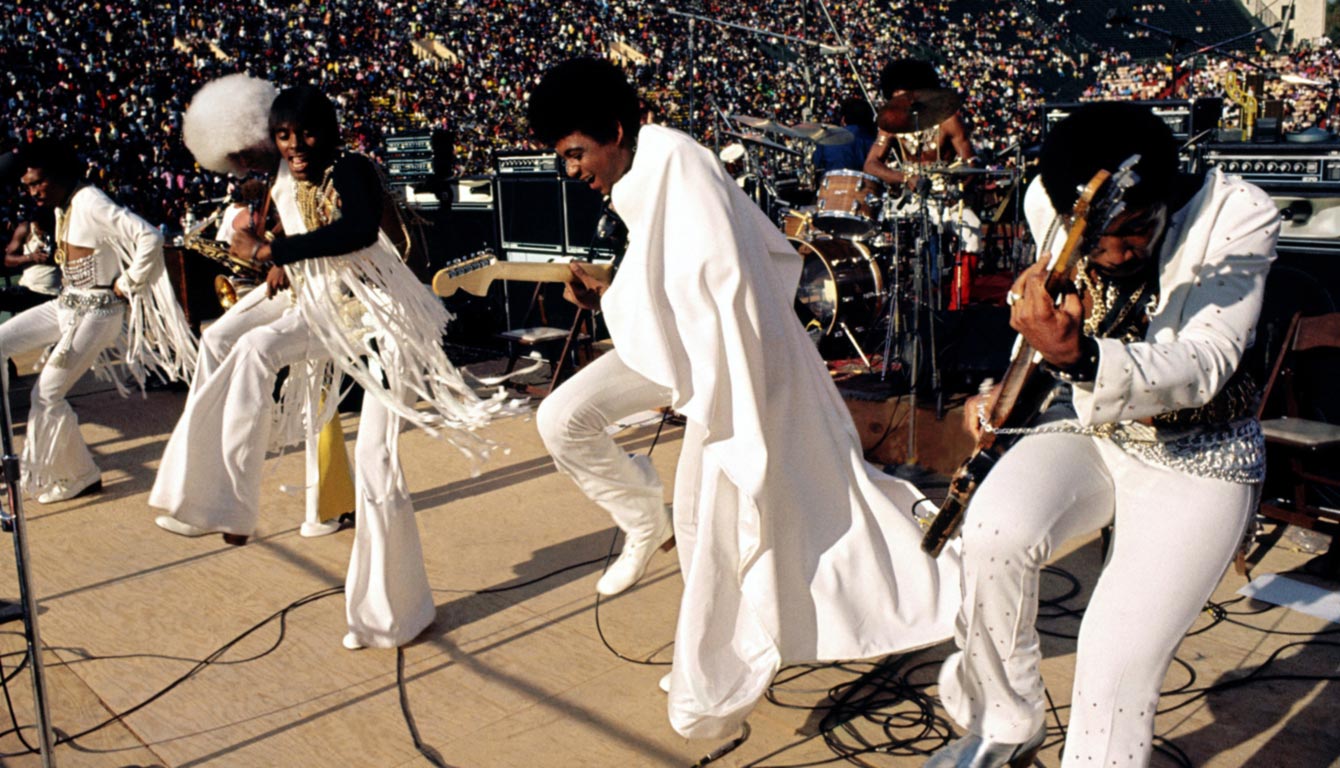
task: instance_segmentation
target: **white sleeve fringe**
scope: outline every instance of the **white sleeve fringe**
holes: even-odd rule
[[[197,342],[189,327],[170,282],[167,271],[163,270],[152,282],[148,291],[132,293],[129,298],[123,358],[132,376],[142,389],[148,369],[156,367],[170,380],[188,383],[195,368],[198,353]]]

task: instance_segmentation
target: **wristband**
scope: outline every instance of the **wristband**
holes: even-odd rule
[[[252,262],[256,262],[259,251],[263,244],[259,242],[254,245],[250,255],[250,259]]]
[[[1098,370],[1099,358],[1099,346],[1097,340],[1090,336],[1082,335],[1079,342],[1080,350],[1080,356],[1073,364],[1063,367],[1055,366],[1045,361],[1041,363],[1039,367],[1055,378],[1068,383],[1085,383],[1094,381]]]

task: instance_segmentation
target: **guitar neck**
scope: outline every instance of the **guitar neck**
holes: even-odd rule
[[[537,282],[567,282],[573,279],[571,269],[566,262],[551,263],[531,262],[500,261],[490,266],[490,277],[497,279]],[[610,273],[611,269],[609,265],[582,262],[582,267],[592,274],[604,277]]]

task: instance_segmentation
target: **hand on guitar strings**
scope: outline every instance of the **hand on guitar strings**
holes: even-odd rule
[[[609,281],[589,272],[578,262],[569,262],[569,267],[574,279],[567,282],[564,291],[564,298],[570,302],[586,310],[599,311],[601,297],[609,285]]]
[[[1045,263],[1039,262],[1025,270],[1010,289],[1014,299],[1010,306],[1011,312],[1010,325],[1050,364],[1059,368],[1066,368],[1076,363],[1081,357],[1080,332],[1083,315],[1082,301],[1075,293],[1067,293],[1058,301],[1046,291],[1045,283],[1048,272]]]
[[[982,420],[993,411],[995,401],[999,397],[1003,384],[997,383],[992,386],[968,398],[965,403],[963,413],[963,426],[975,443],[980,439],[983,433]]]

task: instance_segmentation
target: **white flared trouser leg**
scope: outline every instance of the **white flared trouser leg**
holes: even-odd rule
[[[264,461],[268,447],[274,389],[279,369],[310,358],[312,339],[306,322],[298,311],[292,309],[270,323],[243,333],[217,370],[194,390],[170,438],[148,501],[151,506],[162,509],[183,522],[209,530],[244,535],[253,534],[257,521]]]
[[[397,452],[401,419],[370,393],[364,394],[355,452],[356,519],[355,536],[345,587],[348,629],[362,646],[390,648],[408,643],[434,621],[435,609],[424,563],[414,509]]]
[[[629,539],[653,534],[664,515],[664,496],[662,484],[648,456],[630,456],[616,442],[606,429],[622,418],[650,409],[667,406],[672,399],[670,390],[645,378],[624,364],[615,350],[603,355],[583,368],[562,384],[541,403],[536,416],[538,429],[548,451],[561,471],[571,477],[586,496],[607,511]]]
[[[269,298],[264,287],[258,287],[245,295],[222,315],[211,323],[201,334],[196,369],[192,381],[198,384],[208,379],[217,369],[242,336],[251,330],[278,320],[292,304],[289,293],[282,293],[274,298]]]
[[[124,319],[124,306],[78,315],[72,309],[60,306],[57,299],[22,312],[0,326],[0,366],[7,370],[4,361],[14,356],[56,343],[69,323],[78,323],[63,366],[45,364],[31,393],[25,441],[20,458],[24,492],[38,496],[54,484],[88,476],[99,471],[80,432],[77,418],[66,396],[78,379],[93,366],[102,351],[113,344],[121,331]]]
[[[250,330],[274,322],[292,306],[292,293],[284,292],[271,299],[264,288],[259,287],[250,291],[223,315],[212,323],[201,335],[200,348],[191,397],[199,386],[214,373],[241,337]],[[314,526],[320,523],[320,498],[318,490],[320,486],[319,449],[315,436],[320,433],[323,424],[310,424],[305,449],[306,521]],[[320,406],[320,395],[307,404],[312,408]]]
[[[940,676],[940,695],[949,714],[969,731],[996,742],[1022,743],[1042,727],[1045,711],[1036,628],[1039,571],[1062,541],[1115,523],[1112,550],[1085,613],[1080,631],[1064,766],[1140,766],[1148,763],[1155,710],[1161,684],[1177,646],[1219,581],[1237,546],[1256,499],[1256,487],[1188,475],[1138,460],[1107,440],[1080,435],[1042,434],[1025,437],[1007,453],[976,494],[963,525],[963,601],[955,632],[960,651],[946,660]]]

